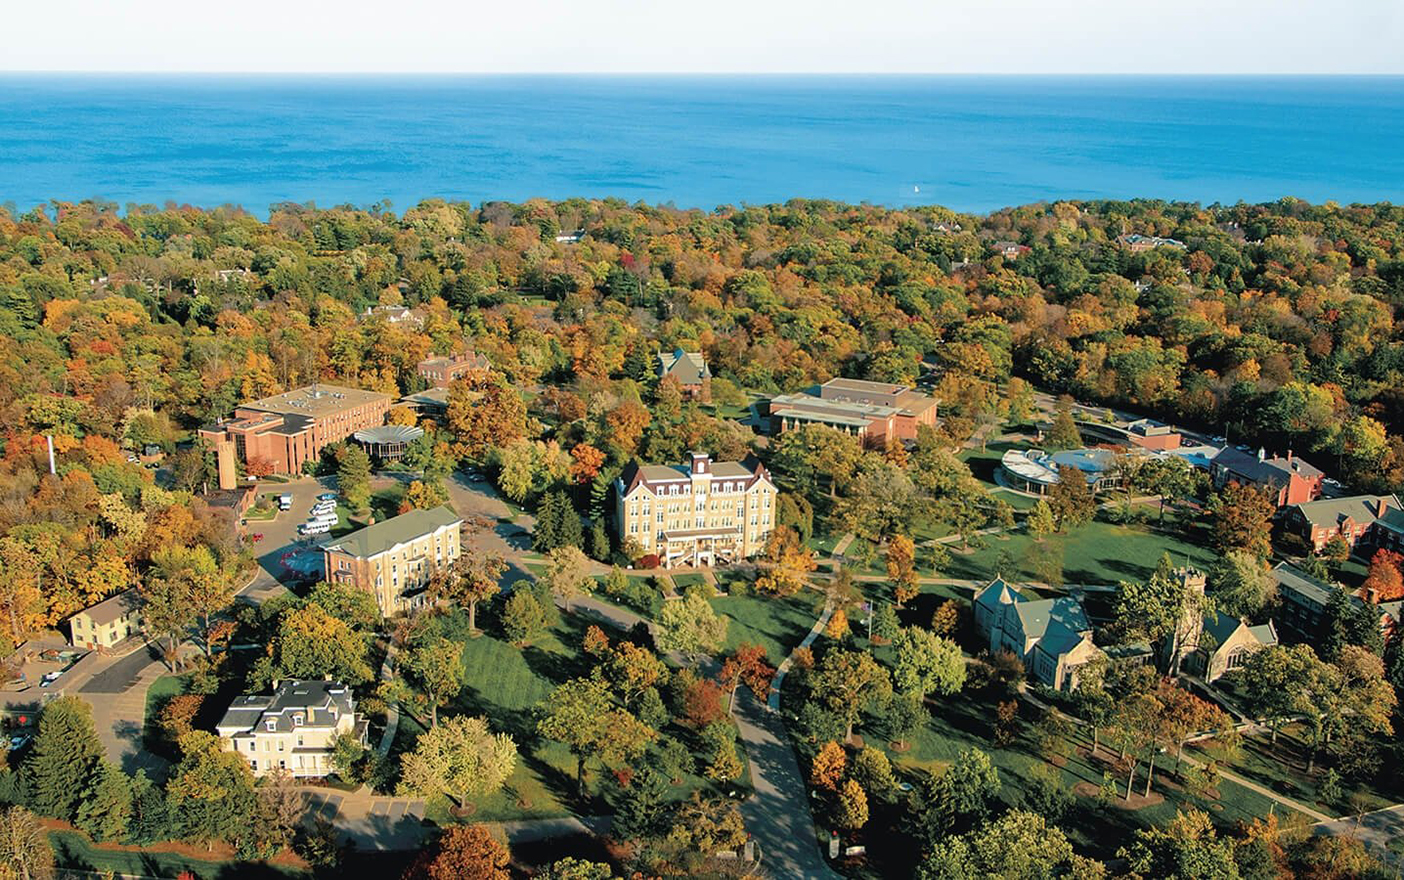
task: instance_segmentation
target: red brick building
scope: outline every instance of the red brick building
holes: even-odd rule
[[[452,382],[462,377],[472,370],[490,369],[491,363],[487,356],[474,352],[469,352],[446,357],[433,357],[420,362],[417,367],[417,372],[429,382],[430,387],[439,388],[446,387]]]
[[[1234,448],[1224,448],[1210,462],[1210,471],[1215,486],[1220,487],[1230,482],[1253,485],[1267,492],[1276,507],[1280,508],[1312,501],[1321,496],[1323,472],[1289,451],[1286,457],[1276,456],[1269,458],[1261,448],[1256,456]]]
[[[299,473],[304,462],[316,459],[327,444],[342,440],[359,430],[383,424],[393,401],[390,395],[370,391],[320,384],[310,386],[239,405],[231,418],[200,429],[199,436],[215,449],[219,468],[220,487],[226,489],[235,487],[239,461],[247,468],[251,462],[270,467],[273,474]]]

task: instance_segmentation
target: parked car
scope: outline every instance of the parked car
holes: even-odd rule
[[[334,525],[339,521],[339,517],[333,513],[326,514],[317,514],[309,517],[308,524],[319,523],[325,523],[329,525]]]
[[[316,496],[316,500],[321,501],[330,501],[335,502],[339,497],[337,493],[321,493]]]
[[[17,751],[29,744],[33,737],[31,733],[21,733],[10,737],[9,744],[10,751]]]
[[[301,536],[307,536],[325,534],[329,533],[332,524],[327,522],[310,522],[299,525],[297,533]]]
[[[278,499],[278,505],[279,509],[285,511],[291,509],[293,502],[293,495],[290,493],[282,493]]]

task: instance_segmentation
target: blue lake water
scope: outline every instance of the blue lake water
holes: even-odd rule
[[[612,196],[687,207],[773,202],[800,196],[899,205],[936,203],[974,212],[1044,199],[1142,196],[1208,202],[1263,201],[1290,195],[1314,201],[1401,201],[1404,192],[1404,78],[1049,77],[416,77],[156,76],[0,75],[0,200],[25,209],[50,199],[103,198],[116,203],[239,204],[263,216],[278,201],[366,205],[387,199],[399,210],[429,196],[471,200]]]

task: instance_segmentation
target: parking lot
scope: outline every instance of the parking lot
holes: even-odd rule
[[[263,601],[281,590],[280,582],[287,579],[288,574],[283,561],[286,554],[297,549],[310,547],[324,536],[301,537],[297,527],[306,522],[318,494],[335,491],[334,480],[303,477],[289,483],[268,483],[259,487],[259,494],[271,494],[277,496],[286,493],[293,495],[292,509],[278,512],[273,520],[249,520],[245,528],[256,554],[260,569],[258,576],[240,592],[241,596],[257,602]],[[262,535],[260,539],[253,541],[253,535]]]

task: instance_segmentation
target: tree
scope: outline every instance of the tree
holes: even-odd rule
[[[695,656],[703,653],[712,654],[719,650],[725,642],[728,619],[717,615],[709,602],[698,593],[688,592],[682,599],[663,603],[655,630],[655,641],[660,651],[667,653],[676,652]]]
[[[902,608],[903,604],[916,596],[918,591],[917,575],[915,569],[915,544],[909,537],[900,534],[893,537],[886,550],[886,568],[889,580],[892,584],[898,611]]]
[[[1018,377],[1011,377],[1006,387],[1006,396],[1008,408],[1007,417],[1008,423],[1012,425],[1027,425],[1032,421],[1035,401],[1033,388],[1027,381]]]
[[[482,461],[491,448],[505,448],[528,435],[528,416],[526,406],[516,388],[511,386],[503,374],[488,370],[477,370],[450,384],[445,426],[452,439],[452,449],[455,456]]]
[[[1270,646],[1251,654],[1240,675],[1244,690],[1245,708],[1255,717],[1264,719],[1272,732],[1272,740],[1275,745],[1279,728],[1298,711],[1295,697],[1308,683],[1314,666],[1319,662],[1310,646],[1302,644],[1290,647]]]
[[[903,627],[893,641],[893,654],[895,658],[892,675],[896,691],[924,696],[934,693],[950,695],[959,691],[965,682],[966,668],[963,655],[958,645],[927,630],[914,627]]]
[[[907,694],[897,693],[884,703],[879,712],[880,731],[887,740],[899,748],[906,748],[910,737],[925,723],[929,716],[922,697],[918,694]]]
[[[1046,499],[1040,498],[1030,510],[1025,521],[1026,527],[1029,533],[1038,543],[1042,543],[1048,535],[1057,530],[1057,525],[1053,511]]]
[[[218,738],[202,731],[193,731],[179,741],[182,757],[167,786],[167,803],[178,834],[184,839],[194,842],[232,841],[250,833],[249,819],[257,810],[252,772],[246,760],[238,753],[224,750]]]
[[[1208,507],[1210,516],[1211,540],[1215,547],[1224,553],[1233,550],[1246,551],[1260,558],[1266,558],[1270,551],[1271,519],[1276,510],[1266,492],[1248,484],[1228,482],[1217,495],[1211,496]]]
[[[998,771],[987,754],[977,749],[964,750],[942,775],[929,782],[920,804],[923,808],[922,824],[929,843],[934,843],[954,833],[960,833],[984,820],[1001,787]]]
[[[1045,444],[1049,449],[1056,450],[1074,449],[1082,446],[1082,438],[1072,413],[1073,399],[1065,395],[1058,399],[1055,405],[1054,419],[1045,440]]]
[[[430,582],[430,595],[436,601],[447,601],[469,610],[469,630],[476,633],[476,609],[479,602],[490,599],[500,591],[500,580],[508,567],[505,559],[499,555],[485,553],[471,546],[466,550],[451,564],[443,577],[433,578]]]
[[[1196,489],[1195,474],[1187,461],[1182,457],[1170,455],[1162,457],[1143,459],[1136,467],[1130,485],[1138,490],[1159,496],[1159,519],[1163,521],[1167,498],[1179,503]]]
[[[795,595],[804,585],[805,579],[817,566],[812,551],[800,544],[797,533],[789,527],[778,526],[769,534],[763,559],[764,569],[755,586],[758,591],[780,597]]]
[[[867,824],[869,818],[868,799],[863,789],[855,779],[847,779],[838,791],[834,813],[835,822],[839,827],[851,830],[856,830]]]
[[[128,778],[118,767],[107,761],[102,761],[98,772],[89,792],[78,807],[75,825],[99,842],[123,841],[126,837],[131,816],[133,795],[131,783]]]
[[[536,875],[541,880],[612,880],[616,876],[609,864],[568,857],[552,863],[543,874]]]
[[[366,660],[367,646],[364,637],[351,631],[345,622],[333,617],[316,604],[285,611],[279,619],[278,626],[269,646],[268,677],[307,679],[320,679],[327,675],[347,684],[358,685],[370,680],[372,672]]]
[[[484,825],[450,826],[438,840],[434,850],[422,853],[405,873],[405,880],[510,880],[512,875],[509,869],[511,855],[507,847],[494,838]]]
[[[836,742],[828,741],[818,752],[811,763],[810,782],[814,787],[832,792],[837,791],[847,769],[847,757],[843,747]]]
[[[770,664],[764,647],[755,644],[743,643],[738,645],[731,657],[726,659],[718,675],[719,681],[730,688],[734,700],[736,689],[743,683],[750,689],[758,701],[764,702],[768,699],[772,681],[776,671]]]
[[[584,535],[580,516],[565,492],[557,491],[545,494],[537,513],[537,520],[533,536],[533,547],[540,552],[549,553],[560,548],[582,548]]]
[[[1220,878],[1234,880],[1239,876],[1230,841],[1219,840],[1208,815],[1197,810],[1182,810],[1163,828],[1153,826],[1136,829],[1131,845],[1120,848],[1117,857],[1125,860],[1137,876],[1172,878]]]
[[[942,840],[924,858],[916,875],[919,880],[976,880],[999,877],[1003,880],[1045,880],[1052,877],[1064,877],[1076,880],[1092,880],[1106,875],[1100,864],[1076,855],[1063,832],[1038,813],[1024,810],[1012,810],[989,824],[971,832]]]
[[[1164,655],[1172,665],[1179,655],[1180,640],[1186,628],[1202,614],[1203,595],[1189,587],[1188,580],[1175,570],[1168,554],[1163,555],[1151,577],[1144,582],[1122,582],[1118,590],[1114,614],[1118,630],[1129,638],[1142,639],[1156,645],[1168,637],[1172,642]]]
[[[564,604],[568,611],[572,609],[572,600],[579,595],[592,593],[596,581],[589,575],[589,561],[578,547],[567,545],[550,551],[548,565],[543,579],[549,585],[553,595]]]
[[[407,512],[411,510],[423,510],[432,509],[447,504],[449,500],[448,493],[440,480],[412,480],[406,490],[400,506],[400,512]]]
[[[371,498],[370,482],[371,472],[371,463],[368,455],[360,446],[353,443],[343,446],[337,457],[338,471],[338,490],[349,508],[358,512],[368,509]]]
[[[261,824],[263,830],[271,835],[272,839],[283,845],[290,844],[299,828],[307,806],[299,785],[287,769],[277,768],[263,777],[259,782],[255,792],[258,803],[257,821]]]
[[[464,671],[463,648],[457,643],[442,637],[425,644],[413,646],[408,653],[406,667],[429,698],[431,710],[431,727],[437,727],[437,710],[461,689]]]
[[[1372,556],[1366,578],[1361,588],[1365,596],[1373,603],[1377,603],[1393,601],[1404,597],[1404,575],[1401,575],[1401,563],[1404,559],[1399,553],[1381,549]]]
[[[611,835],[620,840],[635,840],[654,836],[663,830],[663,824],[668,811],[669,781],[667,776],[647,765],[627,780],[627,784],[617,783],[611,801],[615,815],[611,830]]]
[[[898,783],[892,770],[890,761],[885,753],[871,746],[866,746],[854,756],[850,776],[859,783],[868,795],[881,801],[889,801],[898,789]]]
[[[400,793],[428,797],[446,795],[463,807],[471,797],[489,794],[500,789],[517,765],[518,753],[514,741],[506,733],[493,733],[483,717],[455,716],[420,735],[413,751],[402,755]]]
[[[530,591],[525,589],[515,589],[505,604],[502,616],[503,632],[511,642],[520,645],[525,645],[538,633],[545,629],[547,621],[547,613],[540,603]]]
[[[14,872],[9,876],[23,880],[50,880],[54,875],[54,855],[47,831],[34,814],[18,806],[11,806],[0,811],[0,877],[7,871]]]
[[[891,694],[891,680],[886,670],[879,666],[869,653],[832,648],[824,657],[815,673],[811,677],[811,692],[828,710],[838,716],[845,725],[844,742],[850,740],[861,709],[864,705],[881,705]]]
[[[573,679],[555,688],[541,706],[537,729],[540,735],[566,745],[577,759],[577,786],[580,793],[585,794],[584,770],[586,761],[594,757],[607,763],[640,756],[657,734],[629,712],[613,703],[607,683],[598,679]]]
[[[87,794],[98,782],[102,771],[103,753],[88,704],[78,697],[64,696],[49,702],[40,715],[38,732],[23,766],[25,785],[29,792],[29,805],[39,814],[71,822],[77,818],[79,808]]]
[[[1222,555],[1211,568],[1209,575],[1215,605],[1224,612],[1237,617],[1250,618],[1257,615],[1272,602],[1276,595],[1276,584],[1263,560],[1252,553],[1242,550],[1230,550]]]
[[[617,690],[624,705],[629,706],[644,693],[665,679],[667,675],[667,667],[652,651],[628,641],[621,641],[608,655],[602,668],[603,675]]]
[[[600,471],[606,460],[605,453],[586,443],[581,443],[572,448],[570,453],[572,461],[570,472],[572,481],[578,485],[589,484]]]
[[[1079,468],[1061,464],[1058,469],[1058,481],[1048,489],[1047,500],[1059,531],[1085,524],[1093,519],[1096,511],[1096,503],[1084,473]]]
[[[204,546],[191,547],[169,546],[157,550],[152,556],[152,567],[149,577],[166,583],[164,588],[180,606],[188,625],[191,618],[200,617],[207,656],[210,652],[209,628],[211,615],[229,605],[233,597],[232,583],[226,573],[220,569],[208,547]],[[148,610],[144,612],[149,622],[152,613]],[[172,651],[176,648],[173,636]]]
[[[693,849],[708,859],[723,850],[739,848],[747,838],[745,827],[738,805],[733,801],[722,798],[703,798],[700,793],[694,792],[689,800],[680,805],[675,815],[674,823],[668,834],[669,840],[680,846]]]

